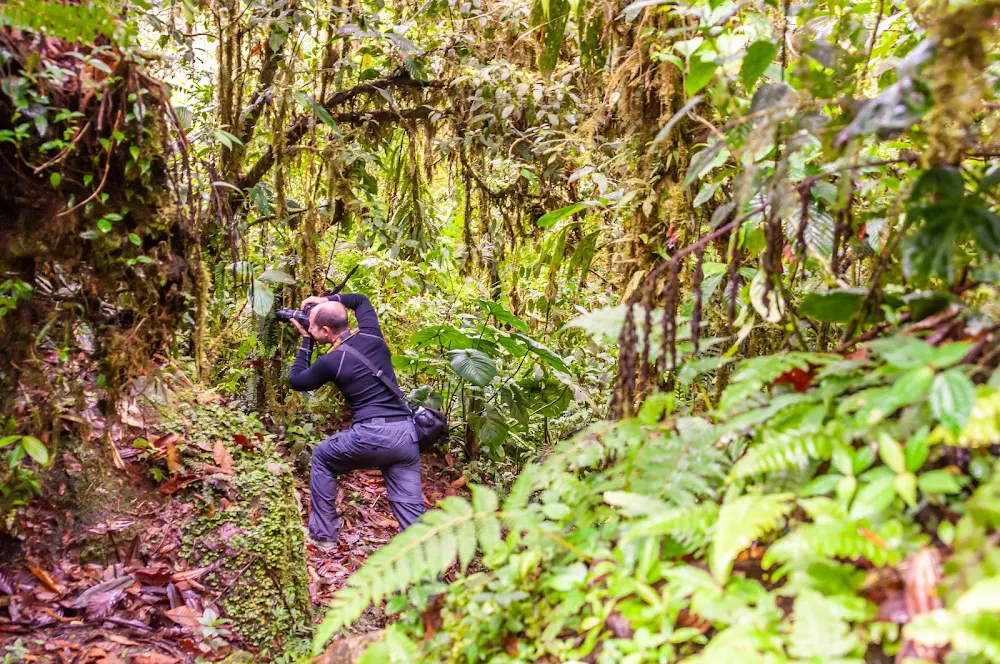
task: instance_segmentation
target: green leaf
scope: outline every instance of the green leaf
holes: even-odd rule
[[[513,336],[528,348],[529,351],[541,358],[550,366],[556,370],[568,374],[570,371],[564,360],[545,346],[525,334],[515,333]]]
[[[129,233],[128,238],[131,243],[137,246],[142,246],[142,239],[135,233]]]
[[[1000,576],[993,576],[978,581],[956,601],[954,609],[960,614],[987,612],[1000,613]]]
[[[689,61],[689,72],[685,79],[685,90],[688,96],[692,96],[696,94],[710,82],[719,64],[713,60],[703,60],[697,53],[692,55]]]
[[[889,473],[880,476],[860,489],[857,493],[852,504],[850,512],[851,519],[858,520],[870,518],[880,513],[891,505],[896,495],[894,483],[896,475]]]
[[[509,428],[506,421],[493,405],[487,405],[482,415],[477,415],[473,416],[472,422],[480,441],[487,447],[494,448],[500,445],[506,438]]]
[[[866,289],[832,289],[834,290],[819,291],[811,293],[803,300],[799,308],[799,314],[826,322],[848,322],[858,311],[867,294]]]
[[[879,438],[879,453],[884,463],[896,473],[904,472],[905,468],[904,456],[902,446],[888,434],[883,433]]]
[[[451,359],[451,366],[457,375],[476,386],[483,387],[489,384],[497,374],[497,367],[493,360],[484,352],[474,349],[449,350],[448,354]]]
[[[20,443],[27,454],[38,463],[45,466],[49,460],[49,454],[47,449],[43,443],[37,438],[30,436],[23,436]]]
[[[106,233],[110,232],[113,228],[112,223],[105,218],[101,218],[97,223],[97,227],[102,233]]]
[[[426,327],[412,334],[409,342],[417,349],[438,345],[446,349],[472,348],[476,345],[476,341],[452,325],[443,324]]]
[[[928,458],[930,449],[929,437],[927,429],[923,428],[908,439],[904,447],[905,465],[905,469],[909,472],[915,472],[920,469]]]
[[[7,436],[0,439],[0,448],[5,447],[21,439],[21,435],[13,435],[11,436]]]
[[[478,299],[476,301],[485,311],[491,315],[500,323],[508,324],[515,328],[524,332],[528,332],[528,325],[502,306],[494,302]]]
[[[547,213],[539,218],[536,223],[540,228],[550,228],[558,222],[563,219],[589,207],[588,204],[580,202]]]
[[[968,421],[976,398],[974,385],[961,369],[953,368],[936,376],[931,384],[929,397],[932,413],[939,422],[954,435],[958,435]]]
[[[758,538],[781,526],[784,522],[786,516],[794,507],[793,494],[783,493],[766,495],[747,495],[723,504],[715,528],[715,533],[710,560],[710,568],[713,576],[722,584],[729,576],[732,562],[739,553],[748,547]]]
[[[265,283],[255,279],[252,284],[248,292],[248,299],[250,299],[252,311],[259,316],[266,316],[270,311],[273,305],[275,297],[273,292]]]
[[[903,472],[896,476],[894,482],[894,487],[896,491],[904,500],[909,507],[916,507],[917,503],[916,499],[917,479],[913,473]]]
[[[756,82],[774,60],[778,50],[776,45],[769,41],[757,41],[749,46],[743,60],[740,77],[746,90],[750,91]]]
[[[961,490],[961,485],[955,475],[945,469],[937,469],[921,474],[917,479],[917,485],[922,493],[931,494],[958,494]]]
[[[283,271],[275,269],[268,269],[261,274],[258,278],[261,281],[274,283],[291,284],[292,285],[296,283],[295,279]]]
[[[58,188],[61,182],[61,174],[58,172],[52,172],[49,177],[50,185],[54,188]]]

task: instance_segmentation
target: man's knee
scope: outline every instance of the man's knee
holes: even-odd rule
[[[312,453],[312,462],[313,468],[322,467],[327,469],[331,472],[336,473],[337,454],[336,449],[337,436],[332,436],[319,444],[315,447]]]

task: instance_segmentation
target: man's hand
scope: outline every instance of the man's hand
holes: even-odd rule
[[[310,336],[306,329],[304,329],[298,321],[294,319],[291,319],[290,322],[300,334],[304,337],[308,337]]]
[[[325,303],[329,300],[323,296],[310,296],[302,302],[301,306],[302,310],[309,306],[313,306]]]

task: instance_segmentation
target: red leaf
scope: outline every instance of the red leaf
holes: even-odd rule
[[[814,373],[812,369],[806,371],[795,368],[780,375],[774,382],[775,385],[784,384],[790,385],[798,392],[804,392],[814,377]]]
[[[162,587],[167,585],[171,578],[172,572],[166,569],[158,568],[141,568],[135,570],[134,575],[141,583],[151,586]]]

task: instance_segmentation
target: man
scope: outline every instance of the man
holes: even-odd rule
[[[320,443],[313,452],[310,479],[312,506],[309,522],[309,538],[317,547],[328,550],[336,546],[340,520],[336,505],[338,475],[358,468],[379,467],[384,477],[390,506],[402,530],[414,523],[424,511],[418,442],[410,410],[347,346],[361,354],[394,385],[399,386],[391,362],[391,353],[383,337],[376,313],[368,298],[361,294],[341,294],[328,297],[311,296],[303,302],[303,309],[311,304],[308,332],[296,321],[291,321],[304,338],[290,372],[290,386],[296,391],[310,391],[332,381],[343,394],[352,414],[352,426]],[[315,342],[335,346],[310,366]],[[358,328],[350,329],[346,308],[354,310]]]

